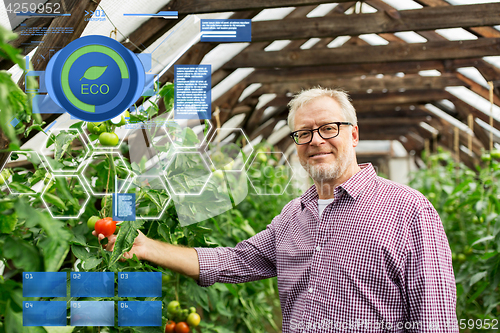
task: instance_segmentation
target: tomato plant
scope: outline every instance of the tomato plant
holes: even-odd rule
[[[475,170],[471,170],[462,164],[455,161],[450,154],[440,151],[436,155],[423,155],[426,167],[416,172],[412,178],[411,185],[426,195],[440,215],[452,251],[453,265],[456,280],[457,294],[457,319],[495,319],[500,315],[500,294],[498,288],[500,280],[500,178],[500,163],[494,158],[490,158],[497,152],[485,153],[482,157],[483,165],[477,166]],[[479,328],[475,328],[471,332],[482,332]]]

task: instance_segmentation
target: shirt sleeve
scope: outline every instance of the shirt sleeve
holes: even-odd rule
[[[459,332],[456,311],[456,287],[452,264],[451,252],[446,235],[439,216],[433,207],[426,207],[421,210],[411,224],[406,249],[405,286],[407,305],[405,323],[409,322],[407,332]]]
[[[271,223],[262,231],[250,238],[239,243],[233,248],[228,247],[208,248],[195,248],[198,254],[200,270],[198,285],[206,287],[218,282],[227,283],[239,283],[263,279],[277,276],[276,265],[276,256],[275,233],[274,224]],[[280,217],[278,215],[273,222]]]

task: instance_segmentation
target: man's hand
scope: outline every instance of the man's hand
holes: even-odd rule
[[[195,249],[166,243],[154,240],[147,237],[138,229],[138,234],[130,251],[124,253],[120,260],[131,259],[135,253],[139,260],[146,260],[175,271],[198,280],[199,278],[199,264],[198,255]],[[107,244],[102,246],[108,251],[112,251],[116,241],[116,235],[109,235]],[[106,237],[102,234],[97,235],[95,230],[91,233],[98,238],[100,243]]]
[[[148,242],[150,239],[143,234],[139,229],[138,231],[139,235],[137,236],[131,249],[129,252],[125,252],[123,255],[122,262],[126,259],[132,259],[134,254],[136,255],[139,260],[147,260],[148,248]],[[113,251],[117,236],[113,234],[108,237],[108,243],[102,246],[108,251]],[[102,234],[97,235],[95,229],[92,233],[93,235],[98,237],[100,243],[106,237]]]

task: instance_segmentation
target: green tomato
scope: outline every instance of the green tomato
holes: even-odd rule
[[[194,307],[190,307],[189,309],[190,313],[196,313],[196,308]]]
[[[87,224],[88,228],[93,231],[95,227],[96,222],[101,219],[100,217],[96,216],[92,216],[88,219]]]
[[[177,301],[171,301],[167,306],[167,312],[174,314],[178,312],[180,309],[180,303]]]
[[[489,154],[484,154],[481,156],[481,160],[485,162],[491,161],[491,155]]]
[[[261,162],[262,163],[268,162],[267,161],[267,157],[265,153],[258,153],[257,158],[257,160]]]
[[[194,327],[198,326],[201,320],[200,316],[196,313],[190,313],[187,318],[187,323],[189,326]]]
[[[466,259],[466,258],[465,254],[461,253],[459,253],[457,257],[457,258],[460,262],[464,262]]]
[[[491,157],[495,159],[500,159],[500,150],[492,150],[490,153]]]
[[[99,142],[104,146],[114,146],[118,145],[119,141],[119,139],[116,133],[110,132],[112,133],[106,132],[104,132],[99,135]]]
[[[434,199],[436,196],[436,194],[432,192],[428,194],[429,199]]]

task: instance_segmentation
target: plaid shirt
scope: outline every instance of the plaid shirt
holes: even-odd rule
[[[283,319],[283,332],[459,332],[456,314],[456,288],[449,245],[440,218],[430,202],[418,191],[377,176],[371,164],[359,165],[363,169],[334,190],[334,201],[326,207],[322,215],[318,215],[318,195],[314,185],[301,196],[291,201],[265,230],[231,248],[196,248],[200,265],[199,286],[208,286],[217,282],[239,283],[277,276]]]

